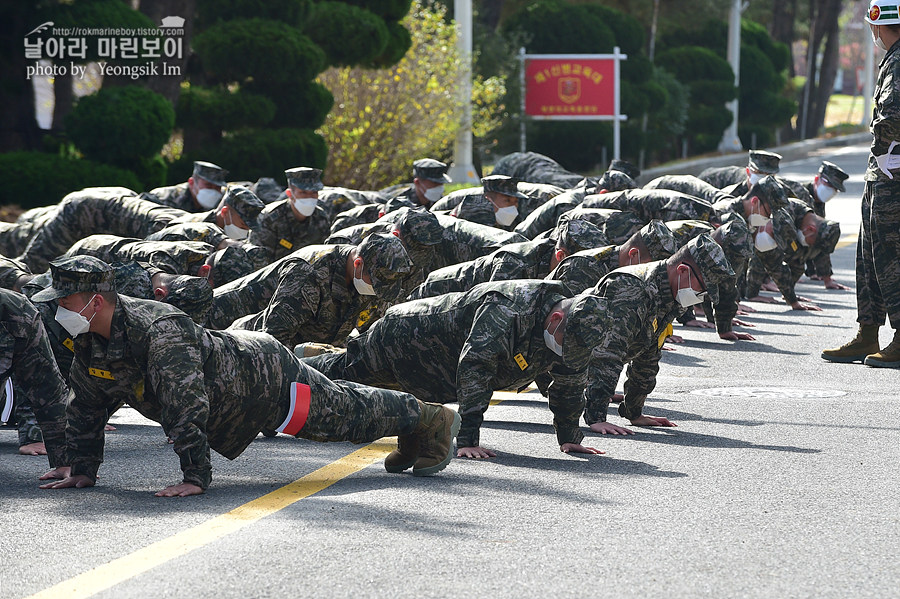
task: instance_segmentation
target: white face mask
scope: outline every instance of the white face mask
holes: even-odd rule
[[[561,325],[561,320],[556,329],[552,334],[548,329],[544,329],[543,334],[546,346],[552,351],[556,354],[561,357],[563,356],[563,349],[561,344],[556,341],[555,334]]]
[[[835,195],[837,190],[834,188],[821,182],[816,185],[816,195],[818,200],[824,203],[831,199]]]
[[[224,227],[224,231],[227,236],[231,239],[236,240],[242,240],[247,238],[249,234],[249,230],[241,228],[231,222],[227,222]]]
[[[360,268],[360,277],[357,277],[354,269],[354,276],[353,280],[354,286],[357,292],[361,295],[370,296],[374,296],[376,295],[374,287],[370,284],[365,281],[361,276],[362,268]]]
[[[750,214],[748,220],[748,224],[752,227],[763,227],[767,225],[770,219],[770,218],[763,215],[758,211],[759,207],[757,205],[757,211]]]
[[[439,185],[425,190],[423,194],[428,202],[432,204],[440,200],[443,195],[444,187],[443,185]]]
[[[679,288],[676,295],[676,302],[683,308],[687,308],[693,305],[701,303],[703,300],[703,296],[692,288],[690,286],[690,274],[688,271],[688,287],[681,288],[681,276],[679,273]]]
[[[307,217],[312,215],[315,211],[318,202],[317,198],[297,198],[293,200],[293,207],[303,216]]]
[[[79,312],[75,312],[67,309],[59,305],[54,319],[74,338],[81,334],[89,331],[91,321],[96,314],[92,315],[90,320],[86,318],[81,314],[90,304],[96,296],[95,293],[91,298]]]
[[[749,174],[749,183],[751,186],[757,183],[762,177],[762,175],[758,173],[752,172],[750,173]]]
[[[805,247],[808,247],[809,245],[804,234],[802,230],[798,231],[797,232],[797,239],[800,244]]]
[[[502,226],[507,226],[512,224],[518,216],[518,211],[516,206],[507,206],[509,207],[499,208],[495,213],[495,219],[497,223]]]
[[[197,193],[196,198],[201,207],[208,210],[217,206],[222,196],[222,193],[216,190],[208,188],[202,188]]]
[[[877,29],[873,29],[869,28],[872,30],[872,36],[874,45],[884,51],[888,50],[882,38],[876,34]]]
[[[773,236],[764,230],[759,230],[756,234],[754,244],[756,249],[761,252],[767,252],[773,250],[778,246]]]

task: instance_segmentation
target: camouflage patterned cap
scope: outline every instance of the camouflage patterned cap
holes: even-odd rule
[[[758,181],[749,189],[743,198],[751,198],[756,196],[767,205],[772,213],[782,208],[786,208],[788,205],[787,195],[783,186],[772,176],[765,176]]]
[[[206,322],[208,313],[211,308],[213,299],[213,290],[206,278],[186,275],[180,275],[171,281],[168,286],[168,293],[164,302],[173,305],[187,314],[196,324],[202,324]]]
[[[557,226],[551,231],[549,237],[556,242],[556,247],[565,249],[570,254],[584,250],[591,249],[608,245],[609,241],[599,227],[587,220],[575,219],[561,219]]]
[[[624,172],[616,170],[608,170],[599,179],[596,186],[597,190],[604,190],[612,192],[617,191],[623,191],[629,189],[635,189],[638,187],[634,179]]]
[[[66,297],[80,292],[99,293],[116,291],[114,270],[110,265],[92,256],[74,256],[56,259],[50,263],[51,281],[51,286],[31,296],[32,301],[46,301]]]
[[[496,225],[496,219],[493,204],[482,195],[474,196],[470,195],[463,198],[461,202],[450,212],[451,216],[457,217],[457,218],[492,227]]]
[[[673,234],[677,247],[681,247],[695,237],[703,233],[707,233],[711,234],[716,230],[709,222],[693,219],[666,221],[665,225]]]
[[[193,177],[198,177],[218,186],[225,186],[228,171],[210,162],[198,161],[193,162]]]
[[[610,163],[608,170],[611,171],[618,171],[624,173],[630,178],[635,180],[640,176],[641,172],[639,168],[631,163],[621,159],[613,159]]]
[[[734,219],[719,227],[711,236],[722,247],[730,263],[734,266],[737,261],[742,260],[747,260],[753,256],[754,252],[754,243],[753,236],[749,227],[743,219]]]
[[[662,220],[653,219],[639,231],[640,238],[649,251],[650,261],[662,260],[667,258],[673,254],[677,249],[677,244],[672,232]]]
[[[779,172],[780,168],[780,161],[783,157],[778,154],[762,150],[750,150],[749,155],[749,168],[763,174],[771,175]]]
[[[776,242],[778,249],[784,252],[790,250],[796,252],[799,248],[797,233],[798,232],[791,214],[787,209],[781,209],[776,211],[772,215],[772,235]]]
[[[284,171],[285,176],[289,185],[305,191],[318,191],[325,188],[321,180],[322,170],[320,169],[308,167],[296,167]]]
[[[251,259],[243,248],[239,246],[229,246],[214,253],[212,259],[212,276],[216,286],[220,286],[242,277],[248,274],[254,270]]]
[[[607,299],[593,295],[589,292],[585,292],[573,297],[567,311],[565,330],[562,344],[564,361],[567,366],[575,370],[581,370],[586,368],[590,359],[593,349],[601,344],[608,323],[606,322]]]
[[[273,203],[279,199],[286,189],[273,178],[269,177],[261,177],[249,188],[266,204]]]
[[[431,246],[439,244],[443,238],[444,230],[439,223],[435,214],[423,208],[413,208],[405,207],[398,210],[391,219],[404,242],[424,246]]]
[[[819,223],[817,239],[813,247],[827,254],[831,254],[835,249],[841,235],[840,224],[836,221],[824,219]]]
[[[828,184],[840,192],[846,192],[844,182],[849,176],[848,174],[835,164],[828,161],[823,161],[818,173]]]
[[[249,189],[245,187],[237,185],[233,185],[228,187],[222,200],[223,204],[235,210],[248,227],[252,230],[258,230],[258,225],[257,218],[261,212],[265,208],[265,204]]]
[[[607,219],[601,228],[611,243],[618,245],[623,243],[642,228],[645,223],[638,216],[631,212],[625,211],[614,211]]]
[[[115,283],[117,293],[137,298],[148,299],[153,299],[153,291],[151,279],[151,274],[148,269],[155,271],[159,270],[149,265],[143,265],[135,261],[125,262],[116,262],[109,265],[115,270]]]
[[[365,271],[369,274],[378,296],[383,297],[391,296],[397,291],[396,285],[404,275],[408,274],[412,268],[413,264],[401,241],[397,235],[386,233],[368,235],[357,247],[358,256],[363,259]]]
[[[517,198],[523,199],[528,196],[518,190],[518,184],[519,180],[515,178],[503,175],[491,175],[480,179],[485,192],[498,193]]]
[[[686,246],[690,255],[700,270],[700,275],[709,294],[710,300],[715,304],[719,302],[719,286],[735,286],[735,274],[722,249],[708,234],[702,234],[688,242]]]
[[[429,158],[425,158],[414,161],[413,166],[413,174],[415,178],[426,180],[441,184],[451,182],[451,178],[447,175],[448,165],[440,161]]]

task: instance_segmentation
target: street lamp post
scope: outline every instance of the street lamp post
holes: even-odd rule
[[[742,0],[732,0],[732,5],[730,11],[728,45],[728,59],[734,73],[734,85],[738,89],[740,77],[740,52]],[[724,133],[718,148],[720,152],[738,152],[743,148],[738,135],[738,99],[737,98],[726,105],[733,116],[731,123]]]
[[[472,0],[454,0],[454,16],[458,29],[457,47],[459,52],[461,65],[458,90],[462,107],[462,118],[455,142],[453,163],[450,168],[448,174],[454,183],[475,183],[479,182],[473,162],[472,111],[471,103],[472,83]]]

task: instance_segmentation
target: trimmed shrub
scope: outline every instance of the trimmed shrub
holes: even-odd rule
[[[387,24],[389,35],[388,42],[382,54],[368,61],[363,61],[363,66],[367,66],[373,68],[388,68],[398,63],[412,46],[412,36],[408,29],[398,22],[391,22]]]
[[[199,86],[191,86],[182,90],[178,101],[176,125],[182,128],[188,127],[219,130],[229,127],[236,128],[262,126],[272,121],[276,113],[276,105],[269,97],[242,89],[234,93],[221,89],[204,88]]]
[[[38,152],[12,152],[0,154],[0,176],[5,182],[4,190],[5,204],[17,204],[26,209],[58,203],[68,193],[95,186],[120,186],[141,192],[141,184],[136,175],[129,171],[83,159],[74,159]]]
[[[219,83],[240,82],[256,77],[263,73],[269,87],[287,85],[298,80],[311,80],[324,69],[326,62],[325,52],[308,37],[296,28],[276,21],[255,18],[221,22],[194,36],[192,43],[195,53],[200,57],[206,74]],[[273,60],[277,60],[277,66],[273,68]]]
[[[385,50],[391,36],[385,21],[368,10],[342,2],[323,2],[316,5],[314,13],[304,28],[304,32],[325,51],[329,66],[351,66],[381,55]]]
[[[346,4],[354,5],[372,12],[387,21],[398,21],[408,14],[412,4],[412,0],[344,0]]]
[[[89,159],[131,169],[143,159],[150,158],[157,154],[168,140],[174,126],[175,114],[171,105],[163,96],[143,87],[128,86],[103,88],[96,93],[80,99],[66,120],[66,130],[78,149]]]
[[[309,17],[313,8],[313,2],[309,0],[197,0],[197,9],[198,19],[196,25],[198,29],[205,29],[219,22],[237,19],[251,19],[258,18],[278,21],[293,26],[301,26]]]

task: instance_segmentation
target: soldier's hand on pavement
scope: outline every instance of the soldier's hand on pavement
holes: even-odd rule
[[[797,301],[791,304],[791,308],[794,310],[807,311],[821,311],[823,309],[813,304],[803,303]]]
[[[115,431],[117,430],[116,427],[112,426],[113,425],[106,424],[104,427],[104,431],[106,432]]]
[[[715,325],[706,321],[703,321],[695,319],[684,323],[684,326],[688,327],[705,328],[715,328]]]
[[[496,453],[480,446],[475,446],[473,447],[459,447],[457,453],[457,457],[463,457],[477,459],[481,459],[493,457],[496,457]]]
[[[590,430],[594,432],[602,434],[621,435],[631,435],[636,434],[635,431],[606,422],[597,422],[590,425]]]
[[[802,296],[797,295],[797,301],[802,302],[811,302],[814,301],[810,299]]]
[[[179,484],[169,486],[154,494],[158,497],[172,497],[177,496],[182,497],[201,494],[204,492],[202,488],[193,484],[184,482]]]
[[[667,342],[674,343],[684,343],[684,341],[683,337],[676,335],[670,335],[668,336],[667,336],[665,341]]]
[[[757,312],[757,310],[749,306],[739,303],[738,306],[738,310],[737,315],[745,315]]]
[[[732,325],[735,326],[739,326],[755,328],[756,325],[751,323],[747,322],[734,318],[732,321]]]
[[[651,426],[674,427],[678,425],[663,417],[653,417],[642,415],[635,419],[631,420],[632,425],[639,426]]]
[[[736,341],[737,340],[755,340],[755,338],[749,334],[730,331],[731,332],[720,333],[719,335],[721,339]]]
[[[71,475],[59,480],[42,485],[38,488],[45,489],[78,488],[93,487],[96,481],[85,475]]]
[[[51,470],[39,477],[39,480],[59,480],[67,478],[70,474],[71,468],[68,466],[60,466]]]
[[[779,300],[777,298],[764,296],[756,296],[752,298],[748,298],[747,302],[750,301],[762,303],[775,304],[779,303]]]
[[[766,282],[761,285],[761,289],[765,291],[775,292],[779,291],[779,290],[777,286],[774,282]]]
[[[625,400],[624,399],[624,394],[618,393],[613,393],[612,397],[610,398],[610,402],[613,403],[620,403]]]
[[[580,444],[568,443],[564,443],[560,448],[561,452],[568,453],[600,454],[606,453],[591,447],[587,447]]]
[[[20,455],[37,456],[43,455],[47,455],[45,444],[42,442],[36,442],[20,446],[18,451]]]
[[[825,279],[825,288],[831,290],[850,290],[850,287],[837,282],[829,277]]]

